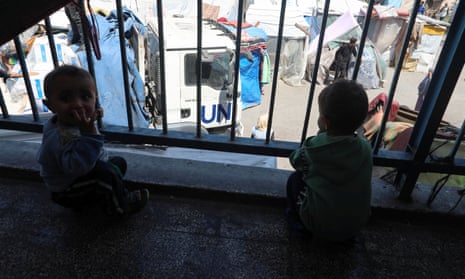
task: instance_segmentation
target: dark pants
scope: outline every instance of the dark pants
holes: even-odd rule
[[[121,157],[113,157],[107,162],[98,160],[93,170],[86,175],[77,179],[69,188],[62,192],[52,192],[52,200],[56,203],[68,208],[80,208],[97,205],[102,206],[105,211],[110,214],[123,214],[126,206],[126,197],[128,192],[123,183],[122,177],[125,173],[126,169],[126,161]]]
[[[302,178],[302,173],[298,171],[294,171],[289,177],[287,181],[287,194],[286,198],[287,202],[287,212],[289,221],[296,223],[293,225],[299,225],[303,227],[303,225],[300,219],[299,212],[305,189],[305,183]]]
[[[420,111],[424,101],[424,95],[418,95],[418,96],[415,106],[414,110],[418,112]]]
[[[345,79],[349,78],[348,77],[348,67],[345,65],[337,65],[335,71],[335,75],[334,80]]]

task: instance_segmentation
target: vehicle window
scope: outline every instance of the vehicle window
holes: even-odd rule
[[[207,57],[203,57],[201,65],[202,69],[202,85],[206,85],[218,90],[222,89],[227,84],[232,83],[228,81],[229,73],[229,65],[230,55],[226,53],[208,53]],[[191,86],[195,86],[197,81],[196,62],[197,54],[189,54],[185,56],[185,77],[186,85]]]

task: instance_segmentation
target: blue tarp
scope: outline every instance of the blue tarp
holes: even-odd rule
[[[309,24],[310,28],[310,42],[318,36],[316,35],[320,33],[320,28],[319,28],[317,16],[304,16],[305,19],[308,24]]]
[[[99,43],[102,56],[100,60],[93,59],[100,105],[104,110],[103,124],[114,125],[127,126],[128,122],[122,65],[121,55],[114,55],[120,53],[120,46],[116,11],[112,11],[110,15],[106,18],[100,15],[95,15],[96,23],[99,35]],[[150,119],[148,114],[144,109],[145,100],[144,87],[144,83],[136,67],[134,55],[134,51],[126,39],[127,68],[129,81],[132,118],[134,127],[148,127]],[[137,29],[139,33],[144,34],[146,31],[144,25],[131,10],[124,8],[123,11],[125,35],[129,35],[133,27]],[[87,59],[85,51],[77,51],[82,67],[88,69]]]
[[[261,56],[261,49],[254,49],[256,50],[250,51],[251,55],[241,54],[240,61],[241,94],[242,109],[244,109],[255,106],[261,104],[261,89],[259,80],[259,76]]]
[[[266,51],[266,46],[264,48],[257,47],[257,44],[265,45],[267,40],[267,35],[263,29],[256,27],[248,27],[241,30],[246,33],[250,39],[254,39],[249,42],[241,42],[242,46],[240,60],[241,94],[242,109],[246,109],[261,104],[261,89],[260,78],[262,74],[260,65],[263,54],[262,51]],[[230,25],[222,24],[225,28],[234,33],[236,32],[236,28]],[[249,47],[244,47],[244,45],[248,45]]]
[[[402,0],[387,0],[385,1],[384,1],[383,5],[386,6],[394,7],[395,8],[400,9],[402,5]]]

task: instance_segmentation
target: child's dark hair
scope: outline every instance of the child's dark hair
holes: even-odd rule
[[[57,77],[62,76],[66,76],[79,77],[87,79],[89,79],[95,84],[94,78],[92,76],[89,72],[84,69],[74,65],[69,65],[65,64],[58,67],[57,67],[46,75],[44,79],[44,85],[43,83],[45,97],[49,99],[50,89],[54,82]]]
[[[362,124],[366,117],[368,110],[368,97],[363,87],[357,82],[350,80],[339,80],[323,89],[318,98],[320,113],[326,117],[330,121],[330,126],[327,132],[332,132],[336,134],[353,134],[356,129]]]

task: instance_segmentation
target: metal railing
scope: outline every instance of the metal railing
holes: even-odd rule
[[[400,199],[409,200],[420,173],[427,172],[465,175],[465,158],[456,158],[456,152],[452,151],[446,159],[434,160],[429,156],[432,143],[465,61],[465,17],[455,17],[450,27],[441,53],[437,62],[427,97],[415,123],[407,148],[403,151],[393,151],[382,149],[382,140],[390,109],[394,100],[397,84],[402,68],[417,15],[413,12],[409,15],[408,25],[389,91],[381,126],[376,137],[373,150],[375,165],[395,168],[397,172],[395,183],[400,190]],[[314,63],[312,81],[309,88],[308,101],[300,142],[274,140],[270,140],[275,106],[283,35],[283,30],[287,1],[282,0],[275,60],[272,78],[268,128],[265,141],[258,141],[249,138],[235,137],[236,113],[239,109],[233,101],[231,132],[229,136],[210,134],[206,135],[201,133],[200,105],[202,96],[201,91],[201,74],[197,74],[197,120],[195,133],[187,133],[170,130],[166,118],[166,102],[164,41],[162,9],[163,5],[162,0],[156,0],[158,17],[161,78],[160,82],[163,118],[162,129],[142,128],[134,127],[131,116],[128,77],[124,75],[125,81],[126,105],[128,109],[127,126],[118,126],[104,125],[101,130],[108,140],[131,144],[151,144],[272,156],[286,157],[302,143],[306,137],[315,91],[317,78],[330,6],[330,1],[325,1],[321,19],[321,29],[316,57]],[[25,82],[32,111],[32,115],[10,115],[2,94],[0,94],[0,104],[2,115],[0,122],[0,129],[7,129],[40,133],[44,122],[47,116],[40,115],[36,106],[26,62],[19,37],[14,40]],[[362,26],[363,30],[360,41],[358,54],[352,79],[356,79],[361,62],[361,56],[367,37],[371,17],[366,17]],[[57,55],[48,17],[45,21],[55,67],[58,64]],[[122,7],[121,0],[116,0],[120,38],[124,38]],[[237,34],[241,34],[244,10],[243,1],[238,2]],[[238,99],[239,59],[236,59],[234,85],[233,83],[234,100]],[[197,57],[202,57],[202,33],[199,27],[197,35]],[[121,39],[122,70],[127,68],[124,43]],[[88,57],[92,57],[90,39],[85,36],[84,43]],[[465,14],[465,3],[461,0],[456,9],[456,15]],[[236,57],[240,57],[241,41],[236,38]],[[367,14],[372,15],[374,0],[368,2]],[[454,144],[457,148],[462,138],[464,126]],[[198,26],[201,26],[202,9],[198,9]],[[196,66],[197,73],[201,73],[202,69],[198,58]],[[89,71],[93,74],[92,59],[88,58]],[[415,1],[413,11],[417,10],[420,1]],[[197,6],[202,8],[202,1],[197,1]]]

